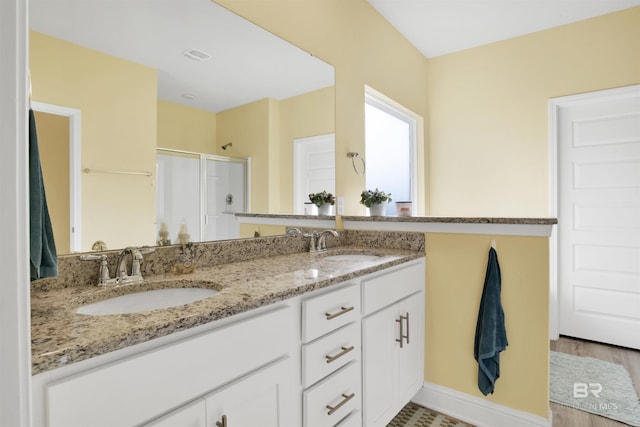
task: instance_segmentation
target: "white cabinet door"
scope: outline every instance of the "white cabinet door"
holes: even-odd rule
[[[296,420],[296,411],[293,405],[300,405],[299,398],[295,399],[294,390],[294,368],[291,359],[287,358],[259,370],[206,397],[206,409],[207,427],[288,427],[300,424],[300,420]]]
[[[396,352],[398,359],[396,364],[398,393],[397,398],[400,404],[403,405],[409,401],[421,387],[424,381],[424,364],[423,360],[424,346],[424,324],[423,317],[424,293],[419,293],[399,302],[396,306],[396,315],[398,320],[402,315],[403,327],[403,334],[408,338],[403,338],[403,344],[402,348],[396,347]]]
[[[363,369],[363,390],[364,396],[363,405],[364,425],[368,427],[383,426],[387,424],[387,419],[391,419],[395,415],[394,394],[394,365],[396,348],[399,344],[395,341],[398,336],[398,328],[395,321],[396,317],[396,306],[391,306],[364,319],[362,328],[363,340],[363,353],[362,357]]]
[[[202,398],[177,410],[172,412],[161,418],[145,425],[145,427],[206,427],[206,419],[205,417],[206,413],[205,402]]]
[[[385,426],[415,394],[423,383],[423,302],[424,294],[420,292],[363,319],[363,365],[364,425],[368,427]]]

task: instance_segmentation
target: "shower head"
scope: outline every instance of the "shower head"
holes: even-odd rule
[[[230,142],[228,143],[227,143],[221,146],[221,147],[223,150],[227,150],[227,148],[232,147],[232,143]]]

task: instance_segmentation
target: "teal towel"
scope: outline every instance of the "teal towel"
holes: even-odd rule
[[[489,256],[484,285],[477,321],[474,348],[474,357],[479,366],[478,373],[478,387],[485,396],[494,391],[496,381],[500,376],[500,352],[505,350],[508,344],[505,327],[504,314],[501,302],[501,275],[496,251],[492,247],[489,252]]]
[[[29,181],[30,223],[30,272],[31,280],[47,277],[54,277],[58,275],[58,263],[53,233],[47,205],[41,166],[38,147],[38,142],[34,112],[30,108],[29,113]]]

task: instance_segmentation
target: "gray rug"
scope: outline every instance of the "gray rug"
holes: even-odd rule
[[[466,425],[458,421],[432,411],[419,405],[409,402],[399,413],[386,427],[466,427]]]
[[[640,404],[629,374],[623,366],[593,358],[576,356],[552,351],[550,361],[550,400],[556,403],[588,412],[622,422],[635,427],[640,427]]]

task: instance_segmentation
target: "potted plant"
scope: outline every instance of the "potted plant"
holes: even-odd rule
[[[361,199],[360,203],[370,209],[370,216],[384,216],[385,214],[386,204],[391,201],[391,194],[383,192],[376,188],[374,191],[366,190],[361,193]]]
[[[318,211],[320,215],[331,215],[332,206],[335,204],[335,198],[333,194],[326,191],[323,191],[319,193],[313,193],[309,194],[309,198],[312,203],[318,207]]]

